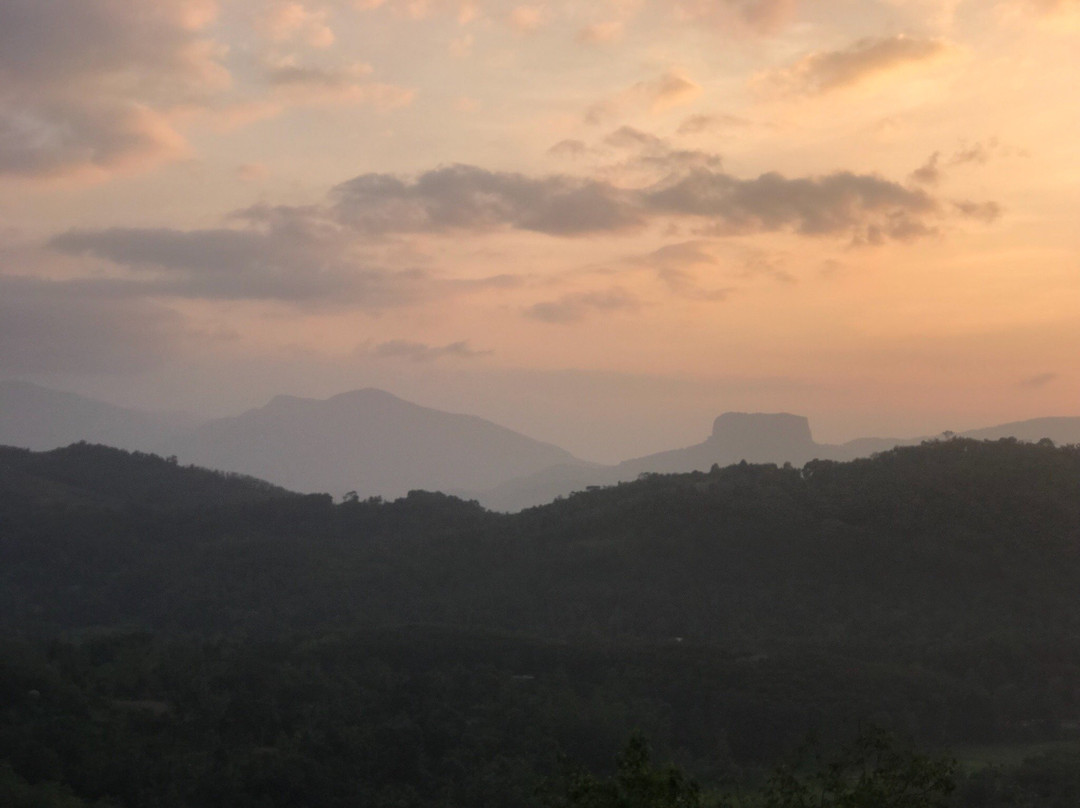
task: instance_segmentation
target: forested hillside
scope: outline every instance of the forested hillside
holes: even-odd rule
[[[650,475],[615,487],[588,491],[511,517],[437,493],[415,492],[395,502],[295,495],[254,480],[183,467],[161,458],[84,445],[43,453],[0,451],[0,621],[5,639],[0,676],[5,709],[0,754],[11,789],[67,788],[72,800],[108,799],[115,805],[523,805],[558,771],[561,756],[601,768],[636,728],[705,782],[751,782],[810,733],[833,745],[873,720],[938,751],[968,744],[1069,740],[1080,712],[1080,449],[1004,441],[985,443],[958,439],[903,448],[851,463],[813,461],[803,468],[743,465],[684,475]],[[975,806],[1016,785],[1002,769]]]
[[[328,496],[291,494],[255,481],[178,466],[162,459],[83,445],[41,454],[9,450],[0,456],[5,607],[0,618],[7,630],[31,631],[89,628],[125,621],[149,630],[280,632],[287,629],[430,624],[493,628],[556,638],[687,640],[756,650],[783,642],[886,644],[1073,636],[1080,623],[1073,595],[1080,582],[1080,450],[1018,443],[955,440],[896,450],[851,463],[811,462],[802,469],[743,465],[684,475],[651,475],[632,483],[587,492],[515,515],[499,515],[442,494],[415,492],[398,501],[360,500],[334,504]]]

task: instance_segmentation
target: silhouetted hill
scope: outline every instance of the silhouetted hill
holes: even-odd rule
[[[714,463],[724,466],[743,461],[754,463],[779,463],[790,462],[799,465],[815,457],[818,446],[812,439],[809,423],[805,417],[788,414],[741,413],[729,412],[716,417],[711,435],[702,443],[688,448],[659,453],[620,463],[617,467],[621,479],[632,479],[642,473],[675,473],[709,469]]]
[[[414,489],[439,490],[479,500],[485,507],[508,512],[543,504],[576,491],[633,480],[641,474],[701,471],[742,461],[800,465],[812,459],[852,460],[903,445],[916,445],[926,438],[860,438],[840,445],[815,443],[806,418],[792,414],[724,413],[715,420],[711,435],[697,445],[636,458],[611,466],[588,463],[551,444],[539,442],[474,416],[458,415],[419,406],[377,389],[358,390],[322,401],[281,395],[262,408],[195,427],[183,416],[131,410],[21,382],[0,382],[0,444],[50,450],[79,440],[178,456],[183,462],[252,475],[298,491],[395,497]],[[1080,442],[1080,417],[1036,418],[962,433],[977,440],[1010,437],[1033,442],[1047,438],[1060,445]]]
[[[363,496],[401,496],[413,489],[453,491],[479,490],[561,463],[578,462],[571,454],[551,444],[539,442],[475,416],[452,414],[412,404],[381,390],[367,389],[341,394],[323,401],[279,395],[264,407],[233,417],[210,422],[176,444],[175,452],[182,460],[206,466],[251,474],[298,491],[342,493],[353,489]]]
[[[934,743],[1059,737],[1074,725],[1080,704],[1074,683],[1080,674],[1080,447],[956,439],[900,448],[854,462],[810,461],[802,468],[744,464],[684,474],[654,474],[507,516],[443,494],[416,491],[394,502],[297,495],[148,456],[85,445],[50,453],[0,450],[0,636],[30,641],[84,698],[72,701],[49,680],[0,661],[0,691],[17,706],[20,736],[0,730],[0,743],[31,773],[59,722],[112,760],[117,733],[132,731],[121,786],[140,770],[142,732],[167,732],[141,764],[165,781],[245,782],[243,770],[213,768],[237,743],[276,772],[275,744],[288,743],[290,766],[310,766],[347,748],[341,768],[318,782],[339,783],[358,759],[386,778],[405,760],[442,761],[437,776],[411,764],[409,777],[435,788],[480,765],[529,729],[529,749],[588,749],[641,725],[701,759],[767,760],[808,731],[882,719]],[[63,780],[90,784],[109,760],[93,760],[63,774]],[[202,767],[184,766],[207,736],[229,740],[208,750]],[[462,759],[449,753],[467,737],[491,740]],[[424,804],[478,804],[471,795],[443,801],[434,793]],[[71,647],[50,637],[103,638]],[[117,637],[118,629],[152,631],[155,636]],[[0,659],[27,657],[12,644]]]
[[[1036,442],[1047,438],[1058,445],[1076,444],[1080,442],[1080,417],[1043,417],[964,432],[961,436],[981,440],[994,440],[1002,438],[1014,437],[1020,440]]]
[[[724,413],[715,420],[712,433],[704,442],[686,448],[667,451],[625,461],[614,466],[563,465],[505,483],[474,496],[485,506],[498,510],[515,511],[549,502],[556,497],[595,486],[608,486],[631,480],[645,473],[679,473],[708,470],[715,464],[724,466],[740,462],[802,465],[813,459],[847,461],[862,458],[900,446],[912,446],[935,438],[860,438],[841,444],[819,444],[813,440],[808,419],[792,414]],[[1032,442],[1048,439],[1060,446],[1080,443],[1080,417],[1038,418],[965,432],[960,436],[981,440],[1009,438]]]
[[[711,435],[704,442],[689,447],[657,453],[625,461],[614,466],[587,466],[579,464],[563,464],[520,479],[512,480],[475,496],[485,506],[498,510],[515,511],[549,502],[555,498],[594,486],[605,486],[633,480],[644,473],[677,473],[710,469],[715,463],[724,466],[745,460],[749,462],[802,463],[817,456],[818,445],[813,442],[808,421],[805,417],[788,414],[739,413],[729,412],[716,417]]]
[[[855,462],[811,461],[803,469],[748,464],[683,475],[651,475],[632,483],[591,491],[516,515],[497,515],[447,495],[418,492],[392,503],[359,500],[335,506],[326,496],[281,495],[255,483],[175,466],[160,459],[80,446],[59,453],[6,455],[0,512],[6,520],[0,559],[6,584],[3,625],[94,625],[126,618],[157,627],[240,628],[262,631],[313,625],[431,623],[525,631],[548,635],[718,639],[754,647],[784,640],[913,642],[960,632],[969,641],[1001,635],[1035,637],[1080,630],[1080,542],[1080,450],[1014,442],[982,443],[960,439],[899,449]],[[59,507],[55,496],[27,497],[38,486],[78,491],[78,502]],[[154,508],[169,502],[168,516]]]
[[[197,509],[264,502],[276,498],[295,498],[300,496],[255,478],[178,465],[175,461],[151,454],[133,453],[107,446],[78,443],[67,447],[44,452],[0,446],[0,499],[9,515],[16,508],[58,509],[71,512],[83,507],[123,512],[148,509],[166,510]]]
[[[104,444],[129,449],[154,450],[179,431],[192,426],[192,419],[179,414],[150,413],[115,406],[74,394],[57,391],[29,383],[14,381],[0,381],[0,445],[16,446],[38,450],[55,448],[81,441]]]

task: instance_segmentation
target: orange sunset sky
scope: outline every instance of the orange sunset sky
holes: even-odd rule
[[[588,3],[482,0],[0,0],[0,378],[23,379],[125,405],[231,415],[279,393],[319,397],[370,385],[432,407],[475,413],[596,460],[615,460],[699,441],[722,410],[785,411],[809,416],[818,441],[932,434],[1037,416],[1080,414],[1080,4],[1072,0],[597,0]]]

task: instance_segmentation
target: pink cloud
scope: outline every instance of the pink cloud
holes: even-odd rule
[[[6,90],[0,104],[0,176],[55,179],[59,177],[104,178],[116,172],[143,169],[187,154],[185,139],[173,126],[172,113],[177,106],[218,93],[229,85],[230,77],[221,60],[223,49],[207,32],[217,15],[217,4],[211,0],[159,0],[149,5],[141,0],[83,0],[74,4],[57,0],[8,0],[0,5],[0,74],[6,77]]]

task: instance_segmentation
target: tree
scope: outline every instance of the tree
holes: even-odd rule
[[[634,733],[618,757],[616,774],[611,779],[599,779],[584,771],[577,771],[571,774],[566,793],[554,803],[559,808],[702,808],[703,804],[699,786],[674,765],[659,767],[652,765],[650,747],[642,734]]]
[[[765,808],[903,808],[945,808],[955,787],[956,764],[953,760],[931,758],[901,747],[891,735],[879,729],[873,729],[865,732],[836,758],[808,768],[784,766],[776,769],[765,790],[763,804]]]
[[[932,758],[904,748],[890,734],[874,728],[861,734],[857,740],[834,758],[824,760],[819,757],[810,765],[778,766],[762,790],[705,799],[699,786],[673,765],[658,768],[651,763],[648,745],[642,735],[634,734],[618,758],[616,776],[602,780],[580,770],[571,776],[564,795],[553,803],[554,808],[704,808],[710,804],[722,808],[947,808],[955,786],[956,762]]]

